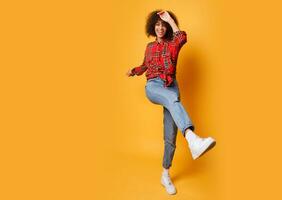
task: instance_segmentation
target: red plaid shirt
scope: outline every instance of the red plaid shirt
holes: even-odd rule
[[[176,69],[178,54],[181,48],[187,41],[187,36],[185,31],[178,31],[173,33],[173,40],[164,40],[160,43],[156,40],[147,44],[143,64],[137,67],[133,68],[131,72],[131,76],[137,75],[140,76],[146,71],[146,76],[147,80],[152,78],[159,77],[165,81],[163,86],[167,87],[171,85],[176,74]]]

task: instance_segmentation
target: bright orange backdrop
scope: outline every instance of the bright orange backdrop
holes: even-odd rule
[[[147,14],[154,9],[167,9],[173,11],[178,17],[181,29],[188,33],[188,42],[182,49],[179,55],[177,74],[183,104],[195,123],[197,133],[202,136],[214,136],[217,140],[217,147],[198,160],[192,161],[186,142],[179,132],[176,152],[171,174],[178,191],[175,199],[227,200],[238,199],[281,199],[279,183],[281,179],[281,97],[281,5],[275,1],[260,2],[256,1],[186,0],[164,1],[112,1],[8,1],[0,3],[1,40],[0,81],[1,102],[0,149],[1,162],[0,183],[0,199],[141,199],[164,199],[169,198],[159,183],[163,151],[163,141],[162,108],[149,102],[144,92],[145,77],[126,77],[125,73],[130,68],[140,65],[143,59],[146,44],[155,39],[145,37],[144,27]]]

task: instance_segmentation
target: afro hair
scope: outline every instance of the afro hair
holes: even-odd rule
[[[156,10],[149,13],[149,15],[147,17],[145,30],[147,37],[152,36],[156,36],[155,29],[155,25],[159,20],[163,21],[165,26],[167,29],[166,33],[164,37],[166,39],[171,40],[173,37],[173,31],[170,25],[166,22],[161,19],[157,13],[163,10]],[[167,11],[176,24],[178,27],[178,22],[177,18],[173,12],[169,11]]]

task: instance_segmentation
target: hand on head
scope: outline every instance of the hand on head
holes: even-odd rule
[[[163,21],[168,22],[171,18],[171,17],[167,11],[163,10],[164,11],[161,11],[157,13]]]

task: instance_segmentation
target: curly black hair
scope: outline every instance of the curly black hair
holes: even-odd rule
[[[164,22],[165,26],[167,29],[166,33],[164,37],[166,39],[171,40],[173,37],[173,31],[170,25],[166,22],[161,19],[157,13],[163,10],[156,10],[149,13],[149,15],[147,17],[145,30],[147,37],[152,36],[156,36],[155,29],[155,24],[160,20]],[[169,11],[167,11],[171,17],[172,17],[178,27],[178,22],[177,18],[173,12]]]

